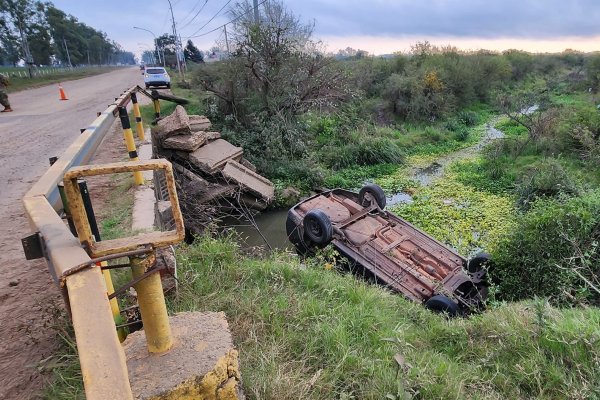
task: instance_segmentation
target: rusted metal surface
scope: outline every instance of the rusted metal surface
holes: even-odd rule
[[[68,294],[69,312],[71,316],[75,333],[87,399],[132,399],[124,353],[118,339],[101,270],[97,268],[88,268],[65,278],[65,286]],[[24,196],[23,204],[33,231],[39,233],[42,249],[52,276],[57,283],[60,277],[71,268],[90,262],[90,257],[66,226],[57,213],[62,206],[57,186],[63,179],[64,173],[71,167],[89,162],[95,151],[115,120],[115,115],[118,111],[117,105],[127,105],[131,92],[140,89],[134,86],[123,93],[116,102],[100,113]]]
[[[314,196],[294,206],[288,214],[288,234],[296,246],[302,246],[306,249],[313,247],[305,232],[304,219],[309,212],[317,209],[323,211],[331,223],[333,230],[331,243],[344,255],[372,273],[377,281],[402,294],[413,301],[424,302],[436,295],[444,295],[456,302],[459,307],[466,309],[480,306],[481,298],[473,298],[475,292],[468,293],[474,286],[474,279],[463,271],[467,261],[457,253],[394,214],[381,210],[375,202],[363,208],[356,193],[340,189],[334,189]]]
[[[102,275],[100,268],[91,268],[66,278],[66,286],[70,301],[70,308],[87,398],[92,399],[132,399],[124,355],[118,339]],[[24,205],[32,225],[36,227],[44,241],[47,261],[56,279],[73,266],[88,262],[90,258],[43,195],[24,198]]]
[[[74,328],[86,395],[87,399],[110,400],[132,399],[124,353],[118,339],[101,268],[83,268],[77,272],[65,277],[64,282],[68,296],[66,300]],[[25,195],[23,202],[32,230],[38,233],[43,253],[55,282],[72,268],[90,263],[90,256],[69,230],[57,213],[62,207],[58,187],[66,171],[75,166],[87,164],[118,115],[118,107],[127,105],[131,99],[131,93],[140,92],[152,99],[152,95],[137,85],[124,92],[88,126]],[[174,204],[173,213],[179,217],[174,220],[179,223],[168,239],[155,237],[135,240],[133,245],[118,244],[116,251],[136,250],[148,243],[173,243],[181,241],[184,235],[183,224],[169,164],[160,168],[170,171],[169,195]],[[106,246],[95,253],[98,257],[115,253],[109,249],[110,243],[99,242]],[[145,166],[128,163],[123,170],[132,172],[139,167],[142,171]],[[81,227],[86,242],[92,242],[89,227]],[[83,176],[94,175],[84,168]],[[83,207],[80,201],[78,213],[81,217]],[[160,107],[157,100],[155,106]]]
[[[91,257],[97,257],[134,250],[144,246],[150,246],[154,248],[163,247],[181,242],[185,236],[183,221],[179,205],[171,163],[165,160],[150,160],[146,161],[122,162],[95,166],[91,165],[72,168],[64,176],[64,184],[74,223],[77,230],[79,239],[87,250]],[[95,242],[92,236],[77,183],[78,178],[127,172],[143,171],[146,170],[163,170],[165,174],[166,186],[169,194],[175,226],[175,230],[163,232],[154,232],[144,233],[131,237]]]

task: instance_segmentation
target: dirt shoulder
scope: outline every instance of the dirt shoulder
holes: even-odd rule
[[[0,180],[3,184],[0,202],[0,313],[2,320],[0,327],[0,399],[31,399],[43,388],[47,378],[38,368],[40,361],[52,356],[58,347],[56,331],[52,328],[56,320],[57,311],[63,307],[58,289],[51,279],[44,260],[26,261],[19,240],[31,232],[21,201],[24,194],[48,168],[48,157],[60,156],[79,134],[79,128],[88,126],[93,120],[97,111],[103,110],[124,90],[142,81],[137,69],[124,69],[92,77],[63,83],[70,101],[60,102],[56,88],[51,86],[14,93],[10,97],[15,112],[0,117],[0,159],[4,167],[0,170]],[[102,148],[119,150],[123,144],[103,145]],[[117,129],[115,134],[120,139],[120,134]]]

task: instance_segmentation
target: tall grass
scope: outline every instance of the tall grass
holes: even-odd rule
[[[600,311],[594,308],[558,310],[541,300],[499,306],[469,319],[448,320],[383,289],[363,282],[356,277],[323,268],[325,259],[300,261],[290,254],[276,254],[261,260],[243,257],[230,239],[202,237],[193,246],[181,248],[178,255],[182,288],[179,297],[170,301],[170,311],[224,310],[240,352],[245,393],[252,399],[375,399],[388,398],[457,399],[593,398],[600,395]]]

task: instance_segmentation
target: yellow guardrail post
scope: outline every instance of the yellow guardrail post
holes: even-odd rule
[[[155,114],[155,118],[157,121],[160,117],[160,103],[158,99],[153,99],[153,103]]]
[[[168,351],[173,344],[168,316],[159,272],[155,272],[133,286],[138,294],[138,302],[147,342],[148,351],[152,353],[162,353]],[[130,257],[130,263],[134,280],[142,276],[151,268],[155,261],[155,254],[152,253],[145,257],[142,256]]]
[[[136,122],[136,133],[139,139],[143,141],[145,140],[145,136],[143,124],[139,106],[136,93],[132,92],[131,94],[131,98],[133,107],[133,110]]]
[[[137,161],[139,160],[128,115],[126,107],[122,106],[119,109],[119,115],[123,130],[124,137],[128,152],[129,152],[129,157],[131,161]],[[145,182],[142,174],[140,171],[134,171],[134,180],[137,185],[141,185]]]

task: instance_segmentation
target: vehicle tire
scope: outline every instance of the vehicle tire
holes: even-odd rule
[[[300,230],[292,217],[288,211],[288,215],[286,221],[286,232],[288,239],[294,246],[296,250],[299,255],[304,256],[310,254],[311,250],[309,246],[302,238],[300,234]]]
[[[451,316],[455,316],[458,314],[459,310],[458,304],[456,303],[446,296],[442,295],[436,295],[428,299],[425,303],[425,307],[430,310],[437,313],[445,313]]]
[[[359,192],[359,204],[364,207],[368,207],[370,204],[370,198],[375,200],[380,209],[384,209],[386,205],[386,198],[385,194],[383,190],[379,185],[373,184],[368,184],[363,186]]]
[[[492,265],[492,261],[490,253],[481,252],[476,255],[468,262],[467,268],[468,272],[472,274],[480,271],[485,268],[489,270],[490,266]]]
[[[150,87],[150,86],[146,84],[145,87],[145,89],[149,89]]]
[[[325,246],[332,240],[333,234],[333,226],[328,216],[321,209],[313,209],[306,214],[303,220],[304,233],[308,239],[318,245]]]
[[[171,88],[171,84],[169,83],[167,84],[166,85],[167,89],[170,89]]]

